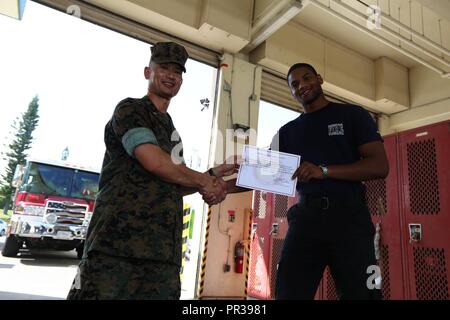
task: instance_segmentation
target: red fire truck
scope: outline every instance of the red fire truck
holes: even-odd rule
[[[71,250],[76,249],[78,258],[82,256],[84,242],[88,226],[92,213],[98,188],[99,174],[98,170],[85,168],[61,162],[49,161],[39,161],[29,160],[25,166],[18,166],[13,181],[13,185],[16,189],[14,200],[13,213],[6,234],[6,239],[2,252],[3,256],[12,257],[16,256],[21,248],[37,248],[59,250]]]

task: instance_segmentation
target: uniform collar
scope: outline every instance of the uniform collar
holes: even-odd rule
[[[143,101],[144,105],[149,108],[149,110],[153,113],[158,112],[156,113],[161,113],[156,107],[153,103],[148,97],[147,95],[146,95],[142,97],[141,101]]]

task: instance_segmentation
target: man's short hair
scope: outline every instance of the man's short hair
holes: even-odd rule
[[[295,70],[299,68],[307,68],[311,70],[315,75],[318,75],[317,71],[315,69],[312,65],[305,63],[297,63],[293,65],[292,65],[289,70],[286,77],[286,80],[289,81],[288,79],[290,74]]]

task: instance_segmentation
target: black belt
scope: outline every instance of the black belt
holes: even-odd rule
[[[342,196],[334,195],[312,195],[304,194],[306,195],[301,195],[300,204],[311,208],[315,208],[319,209],[326,210],[333,208],[340,208],[356,206],[361,204],[365,199],[360,195],[355,196],[351,197],[347,195],[340,195]]]

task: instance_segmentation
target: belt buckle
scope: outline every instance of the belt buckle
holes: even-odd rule
[[[321,202],[321,208],[322,210],[326,210],[329,209],[329,198],[324,196],[325,197],[321,197],[321,201],[322,203],[324,200],[323,206]]]

